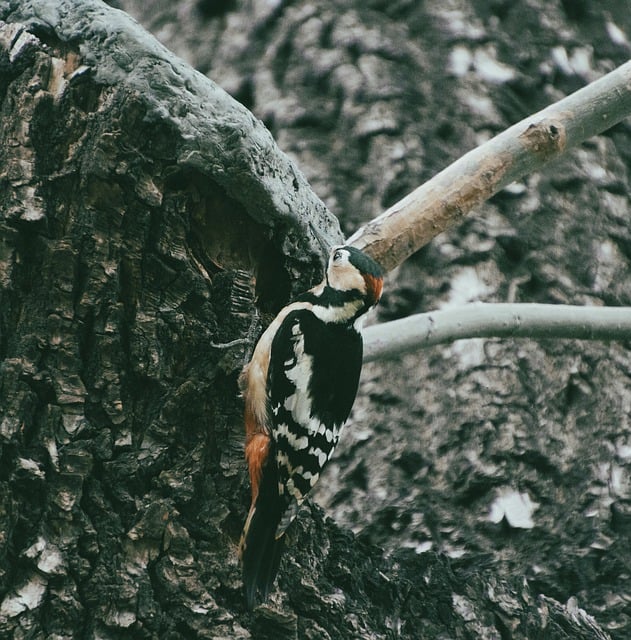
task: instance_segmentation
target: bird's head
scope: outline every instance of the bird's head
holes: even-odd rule
[[[333,289],[340,292],[360,292],[367,309],[377,304],[381,296],[383,284],[383,271],[377,262],[358,249],[350,246],[337,246],[332,249],[326,270],[326,283]]]

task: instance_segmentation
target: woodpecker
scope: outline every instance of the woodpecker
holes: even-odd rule
[[[245,403],[244,417],[246,434],[245,455],[249,469],[252,496],[251,505],[241,538],[239,553],[241,559],[246,603],[250,609],[267,597],[277,574],[286,530],[296,516],[300,505],[318,480],[323,469],[332,456],[343,426],[349,415],[356,396],[362,363],[362,339],[360,331],[363,317],[380,299],[383,283],[383,271],[375,261],[358,249],[348,246],[338,246],[331,251],[324,280],[283,308],[259,339],[249,363],[244,369],[240,380]]]

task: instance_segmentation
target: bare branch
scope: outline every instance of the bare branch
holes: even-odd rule
[[[420,314],[366,328],[364,332],[364,362],[395,357],[404,353],[442,343],[473,337],[504,337],[542,339],[549,338],[595,340],[631,340],[631,307],[590,307],[544,304],[476,303],[468,305]]]
[[[356,232],[348,241],[370,254],[388,270],[399,264],[438,234],[458,224],[467,213],[516,179],[541,168],[548,162],[587,139],[604,131],[631,114],[631,61],[596,81],[534,115],[528,117],[479,147],[472,150]]]

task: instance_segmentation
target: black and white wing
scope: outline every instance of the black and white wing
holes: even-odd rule
[[[361,368],[362,350],[361,336],[355,329],[346,325],[335,325],[321,321],[308,309],[299,309],[288,314],[273,341],[268,378],[269,406],[277,467],[279,496],[286,501],[287,508],[278,526],[276,537],[281,536],[294,518],[299,506],[318,480],[324,467],[333,454],[341,429],[349,414],[355,398]]]

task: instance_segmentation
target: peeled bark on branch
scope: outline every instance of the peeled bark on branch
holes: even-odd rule
[[[440,233],[460,223],[471,210],[514,181],[527,174],[540,169],[552,160],[589,138],[608,129],[631,114],[631,61],[596,81],[534,115],[528,117],[462,157],[356,232],[348,241],[370,254],[387,270],[394,268]]]

